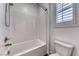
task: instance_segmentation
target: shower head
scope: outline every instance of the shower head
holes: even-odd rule
[[[47,8],[43,5],[39,3],[38,2],[38,6],[39,6],[45,11],[47,11]]]
[[[13,6],[13,3],[9,3],[10,6]]]

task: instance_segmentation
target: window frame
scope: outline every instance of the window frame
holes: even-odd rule
[[[76,3],[73,3],[73,20],[70,21],[57,23],[56,18],[56,3],[55,6],[55,19],[56,27],[68,27],[74,25],[72,24],[76,24]]]

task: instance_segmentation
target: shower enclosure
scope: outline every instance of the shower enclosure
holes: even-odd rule
[[[0,8],[4,7],[3,8],[3,10],[1,9],[0,11],[3,12],[4,20],[3,18],[4,22],[3,20],[4,29],[3,34],[5,34],[3,38],[4,43],[3,41],[2,45],[3,44],[2,50],[1,48],[0,51],[2,51],[4,52],[0,52],[1,55],[8,55],[15,56],[13,55],[21,56],[19,55],[24,56],[42,56],[46,54],[47,54],[47,23],[48,15],[47,17],[48,12],[47,7],[44,6],[48,4],[44,4],[28,3],[10,3],[2,4],[4,3],[0,4]]]

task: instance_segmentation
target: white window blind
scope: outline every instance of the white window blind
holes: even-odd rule
[[[56,6],[56,23],[67,22],[68,21],[72,21],[73,19],[73,3],[57,3]]]

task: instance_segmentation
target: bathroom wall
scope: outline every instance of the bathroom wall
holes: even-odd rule
[[[37,32],[37,38],[41,38],[39,39],[42,40],[42,41],[47,43],[48,39],[49,39],[48,34],[49,34],[48,31],[48,25],[49,27],[48,22],[49,24],[48,15],[48,9],[49,11],[48,7],[49,9],[49,4],[47,3],[39,3],[40,7],[39,5],[39,9],[38,20],[36,22],[37,26],[36,24]],[[45,7],[47,10],[45,12]]]
[[[0,55],[4,55],[6,47],[4,45],[4,40],[6,35],[6,31],[5,22],[5,4],[4,3],[0,3]]]
[[[12,43],[18,43],[26,41],[28,41],[36,39],[36,29],[35,27],[36,23],[37,18],[38,20],[37,16],[38,12],[38,8],[36,4],[29,4],[31,3],[27,4],[29,3],[24,4],[20,3],[16,4],[18,3],[14,3],[13,6],[10,6],[10,26],[8,30],[10,32],[6,33],[8,34],[8,38],[11,40],[8,40]]]
[[[79,57],[79,27],[75,27],[65,28],[55,28],[54,25],[56,24],[53,23],[55,18],[54,19],[55,13],[53,12],[55,12],[54,8],[55,8],[54,4],[50,4],[53,5],[50,7],[52,7],[51,11],[52,9],[51,19],[52,23],[51,21],[51,40],[50,38],[51,42],[51,50],[55,51],[54,50],[54,44],[53,43],[54,39],[56,39],[64,41],[69,42],[75,45],[75,49],[74,50],[73,55],[78,55]],[[79,4],[77,4],[76,7],[77,11],[76,9],[76,16],[77,14],[76,19],[79,20],[79,19],[78,15],[79,17]]]
[[[29,3],[28,5],[28,3],[22,4],[23,3],[18,4],[14,3],[16,4],[13,4],[13,6],[10,6],[10,20],[11,18],[10,23],[10,27],[8,28],[7,35],[10,40],[9,41],[9,42],[16,43],[22,42],[25,41],[35,40],[39,39],[44,42],[46,43],[46,34],[47,28],[46,30],[47,26],[46,28],[47,16],[47,12],[40,7],[39,5],[34,3],[34,4]],[[46,8],[47,8],[47,4],[44,4]]]
[[[47,21],[47,13],[44,9],[39,6],[37,7],[39,7],[39,11],[38,18],[36,21],[37,34],[37,36],[36,34],[37,39],[43,40],[41,41],[46,42],[46,35],[47,37],[46,32],[47,34],[46,30],[47,26],[46,28],[47,23],[46,25]],[[45,7],[46,8],[44,5],[40,4],[41,5]]]

